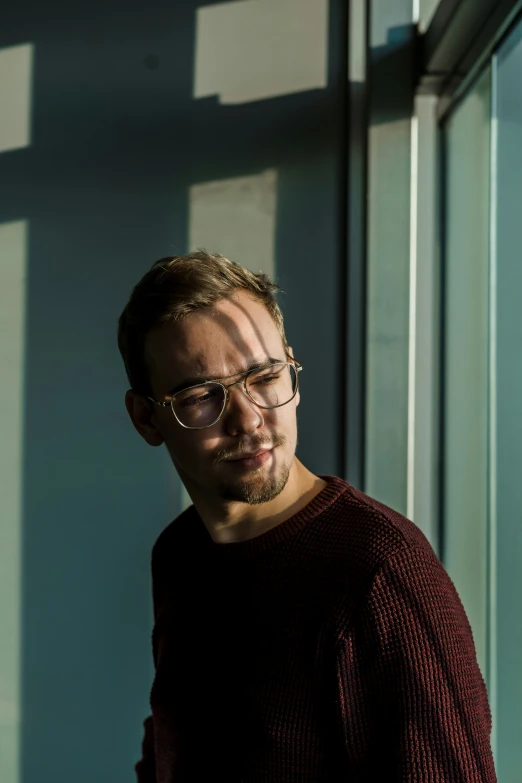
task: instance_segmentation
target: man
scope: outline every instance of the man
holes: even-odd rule
[[[119,344],[131,386],[124,401],[135,428],[150,446],[165,444],[193,505],[166,527],[152,550],[154,613],[153,648],[155,678],[151,694],[152,715],[145,722],[143,756],[136,768],[139,783],[183,783],[187,781],[224,781],[228,783],[348,781],[487,783],[496,780],[489,742],[491,719],[484,682],[478,669],[470,627],[454,586],[424,536],[411,522],[334,476],[315,477],[295,456],[301,367],[288,345],[273,283],[219,256],[200,252],[158,261],[136,287],[119,321]]]

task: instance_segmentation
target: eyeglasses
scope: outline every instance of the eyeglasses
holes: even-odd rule
[[[213,426],[221,417],[226,407],[229,397],[229,390],[233,385],[242,384],[244,391],[251,401],[260,408],[271,409],[286,405],[296,396],[298,389],[298,374],[303,368],[298,362],[280,362],[253,369],[243,374],[242,378],[228,385],[215,381],[208,381],[182,390],[173,395],[169,401],[158,401],[150,397],[146,398],[151,402],[162,407],[170,407],[176,419],[181,426],[188,429],[201,429]]]

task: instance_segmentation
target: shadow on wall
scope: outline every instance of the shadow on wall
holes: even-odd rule
[[[152,262],[163,255],[184,253],[212,222],[212,197],[196,192],[199,214],[191,214],[191,191],[206,184],[270,174],[277,196],[259,207],[276,211],[273,220],[257,225],[286,296],[281,299],[294,352],[304,366],[300,415],[300,457],[319,473],[339,473],[341,383],[339,286],[343,242],[344,130],[343,2],[329,0],[326,83],[279,96],[224,105],[215,97],[194,97],[194,79],[197,3],[160,1],[149,7],[137,2],[46,3],[45,10],[33,0],[3,10],[0,50],[31,44],[30,120],[25,141],[7,142],[0,156],[0,226],[9,227],[10,284],[25,315],[14,331],[2,334],[3,356],[17,347],[24,365],[8,364],[20,388],[20,424],[13,427],[4,460],[20,450],[20,470],[14,469],[7,534],[11,549],[9,604],[3,604],[13,630],[13,644],[1,659],[2,731],[12,749],[9,783],[112,783],[133,778],[151,681],[149,555],[154,539],[180,508],[180,487],[164,451],[149,452],[129,424],[122,404],[126,383],[116,344],[116,320],[134,284]],[[246,249],[249,244],[240,214],[228,228],[231,246],[238,235]],[[234,257],[221,233],[210,248]],[[234,54],[245,59],[234,67],[248,68],[248,53]]]

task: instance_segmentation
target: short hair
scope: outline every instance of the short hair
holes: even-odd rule
[[[151,394],[149,371],[145,354],[145,340],[150,331],[167,323],[180,321],[190,313],[214,306],[220,300],[231,296],[234,292],[245,291],[264,305],[273,319],[282,338],[284,349],[288,351],[282,313],[276,299],[276,293],[281,289],[262,271],[256,274],[223,256],[199,249],[184,256],[175,256],[163,258],[156,262],[133,289],[129,300],[118,321],[118,346],[122,356],[130,386],[135,392],[146,396]]]

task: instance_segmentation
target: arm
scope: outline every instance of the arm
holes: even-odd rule
[[[144,733],[142,743],[142,757],[135,766],[135,770],[137,777],[137,783],[155,783],[156,779],[156,770],[154,736],[154,719],[151,714],[144,722]],[[152,589],[153,603],[154,623],[156,623],[160,600],[156,548],[153,548],[151,568],[152,574]],[[153,656],[155,670],[157,665],[157,652],[153,634]]]
[[[435,554],[420,548],[408,548],[396,554],[383,565],[375,577],[367,598],[359,609],[352,630],[339,642],[337,658],[337,678],[340,715],[345,746],[353,769],[359,772],[358,780],[382,779],[392,783],[494,783],[496,779],[490,745],[491,717],[485,685],[478,667],[470,626],[453,584]]]

